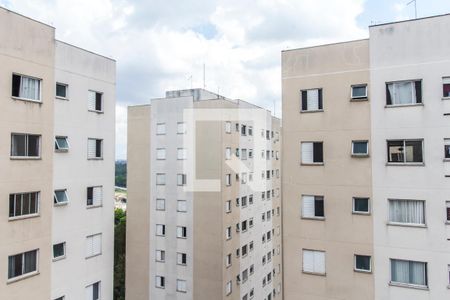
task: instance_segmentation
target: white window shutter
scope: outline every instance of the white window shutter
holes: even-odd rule
[[[94,139],[88,139],[88,158],[95,158],[96,156],[96,140]]]
[[[94,251],[94,247],[93,236],[90,236],[86,238],[86,257],[92,256]]]
[[[314,90],[308,90],[307,93],[307,109],[310,110],[318,110],[319,108],[319,91],[316,89],[312,89]]]
[[[93,287],[94,286],[90,285],[85,288],[86,296],[86,300],[93,300]]]
[[[94,187],[93,190],[93,205],[101,205],[102,203],[103,194],[102,191],[102,187]]]
[[[88,109],[91,110],[95,110],[96,106],[96,92],[92,91],[89,91],[88,94]]]
[[[314,251],[307,250],[303,250],[303,271],[306,272],[314,272]]]
[[[302,197],[302,216],[305,217],[313,217],[315,216],[314,205],[314,196],[310,196],[304,195]]]
[[[302,163],[313,163],[314,161],[313,157],[314,149],[314,144],[312,143],[306,142],[308,143],[301,143],[301,153]]]
[[[324,274],[325,272],[325,252],[318,251],[314,251],[314,272]]]
[[[99,254],[101,253],[102,243],[102,235],[100,234],[94,236],[93,243],[94,254]]]

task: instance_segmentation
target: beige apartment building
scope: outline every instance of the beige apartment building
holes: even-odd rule
[[[450,104],[450,44],[442,39],[450,30],[450,14],[426,18],[371,26],[369,39],[283,51],[282,56],[283,121],[283,218],[284,296],[286,300],[297,299],[319,300],[352,299],[402,300],[411,299],[449,299],[450,249],[449,239],[450,209],[449,193],[450,155],[449,129]]]
[[[11,300],[35,299],[40,300],[95,299],[112,299],[113,245],[113,201],[115,98],[115,61],[56,40],[54,28],[0,7],[0,65],[0,97],[3,104],[3,116],[0,122],[0,196],[3,200],[0,209],[0,234],[2,238],[0,245],[0,298]]]
[[[282,299],[281,221],[280,120],[274,117],[266,110],[241,100],[233,100],[202,89],[169,91],[164,98],[151,100],[151,104],[128,107],[128,179],[126,297],[131,300],[152,299],[267,299]]]

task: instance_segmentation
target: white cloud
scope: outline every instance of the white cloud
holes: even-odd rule
[[[343,0],[339,1],[319,0],[203,0],[177,1],[177,5],[165,0],[78,0],[74,1],[52,0],[9,0],[8,8],[56,26],[57,38],[117,59],[118,76],[117,141],[117,158],[124,158],[126,151],[126,105],[148,103],[151,98],[164,96],[164,90],[190,88],[191,84],[188,78],[192,74],[194,87],[203,87],[203,64],[206,63],[206,85],[209,90],[219,91],[227,97],[244,99],[273,110],[273,102],[277,101],[277,113],[280,113],[281,84],[280,73],[280,51],[288,48],[366,37],[366,30],[357,27],[356,18],[363,10],[363,0]]]

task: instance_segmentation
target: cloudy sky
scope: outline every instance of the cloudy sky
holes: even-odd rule
[[[378,23],[414,18],[414,5],[406,6],[409,0],[186,0],[0,0],[0,5],[56,27],[56,38],[113,58],[117,60],[117,139],[116,156],[120,159],[126,158],[126,109],[127,105],[148,103],[149,99],[163,96],[166,90],[203,87],[203,64],[206,64],[206,88],[232,98],[244,99],[272,110],[279,116],[281,103],[280,68],[280,51],[305,46],[368,37],[367,26]],[[450,12],[450,0],[417,0],[418,17]]]

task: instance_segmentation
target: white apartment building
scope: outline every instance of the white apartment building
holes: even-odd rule
[[[168,91],[165,98],[151,100],[151,105],[129,107],[128,117],[128,177],[126,299],[282,299],[281,255],[280,130],[279,120],[271,116],[270,112],[242,100],[232,100],[202,89]]]
[[[283,52],[283,178],[284,218],[284,299],[405,299],[448,299],[450,295],[450,162],[449,120],[450,116],[450,43],[444,38],[450,31],[450,14],[426,18],[371,26],[369,39],[291,50]]]
[[[4,199],[0,216],[5,238],[0,246],[0,296],[8,300],[37,299],[65,300],[70,299],[112,299],[113,265],[113,214],[115,126],[115,61],[56,40],[54,28],[7,10],[0,7],[0,38],[3,42],[0,51],[0,60],[3,66],[0,78],[0,93],[5,106],[5,115],[0,126],[3,143],[0,148],[0,193]]]

